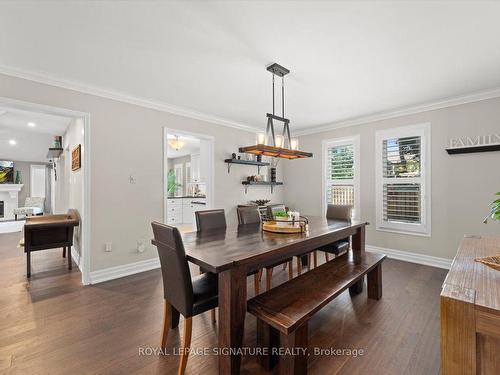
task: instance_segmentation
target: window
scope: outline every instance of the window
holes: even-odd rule
[[[359,135],[354,137],[329,140],[323,141],[324,169],[324,189],[323,200],[324,204],[323,211],[325,213],[328,204],[349,205],[353,205],[353,218],[360,218],[359,179],[360,174],[359,165]]]
[[[431,229],[430,220],[430,123],[400,128],[390,129],[377,132],[376,141],[377,164],[376,168],[377,212],[377,229],[412,234],[430,236]]]

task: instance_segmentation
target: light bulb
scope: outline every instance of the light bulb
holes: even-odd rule
[[[275,138],[275,146],[279,148],[283,147],[284,137],[281,135],[276,135]]]
[[[299,143],[298,138],[291,138],[290,145],[290,149],[294,150],[298,150],[299,148]]]
[[[256,134],[257,144],[261,144],[264,145],[266,140],[266,136],[265,133],[261,132],[259,132]]]

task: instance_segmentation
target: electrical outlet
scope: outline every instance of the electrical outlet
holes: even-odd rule
[[[145,245],[143,241],[138,241],[137,244],[137,250],[139,253],[143,253],[145,250]]]
[[[112,243],[110,242],[106,242],[105,245],[105,251],[107,252],[111,252],[112,250]]]

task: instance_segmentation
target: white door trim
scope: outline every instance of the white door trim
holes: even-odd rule
[[[49,114],[83,119],[84,135],[84,150],[82,163],[82,167],[84,175],[83,212],[81,212],[82,240],[81,255],[79,265],[82,275],[82,283],[86,285],[90,284],[91,246],[91,153],[91,136],[90,113],[71,110],[63,108],[33,103],[2,97],[0,97],[0,105],[6,106],[22,110],[39,112]]]

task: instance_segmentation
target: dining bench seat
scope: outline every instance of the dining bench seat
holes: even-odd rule
[[[382,274],[381,265],[386,256],[384,255],[364,252],[360,253],[350,251],[314,269],[249,300],[247,306],[247,311],[257,317],[257,333],[258,347],[267,348],[267,355],[261,357],[260,362],[269,371],[275,364],[280,363],[279,374],[307,374],[307,330],[308,322],[312,316],[348,288],[355,294],[357,285],[364,280],[367,274],[368,298],[378,300],[382,295]],[[289,353],[278,357],[272,354],[278,352],[275,348],[280,348],[279,353]]]

